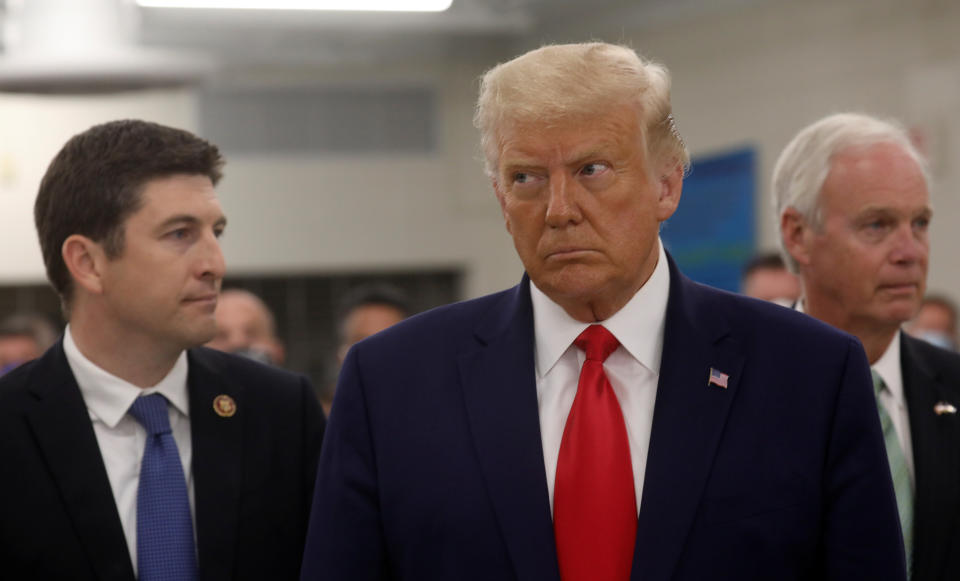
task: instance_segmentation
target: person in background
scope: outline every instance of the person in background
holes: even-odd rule
[[[324,391],[319,394],[321,404],[326,414],[331,412],[336,386],[336,379],[348,351],[354,344],[387,328],[407,318],[411,313],[408,299],[399,288],[388,284],[377,283],[360,285],[347,292],[341,300],[337,313],[337,338],[336,363],[332,377]]]
[[[219,239],[227,223],[215,191],[224,163],[216,146],[186,131],[140,120],[123,120],[98,125],[72,137],[52,160],[41,182],[33,212],[48,278],[59,295],[68,324],[61,339],[39,357],[0,378],[0,522],[1,577],[26,581],[57,579],[139,581],[163,579],[288,580],[297,579],[325,421],[306,378],[236,356],[200,347],[216,335],[215,309],[225,266]]]
[[[827,116],[801,130],[783,150],[774,168],[772,190],[786,260],[802,281],[803,296],[797,307],[809,315],[856,336],[862,343],[872,368],[876,398],[862,404],[880,416],[898,507],[909,574],[914,581],[960,579],[960,390],[960,355],[943,350],[901,332],[901,326],[916,315],[925,293],[930,244],[928,232],[932,214],[926,163],[900,124],[855,112]]]
[[[56,342],[59,333],[54,325],[46,316],[36,313],[17,313],[7,317],[0,322],[0,376],[23,363],[37,358],[52,345]]]
[[[791,308],[800,295],[800,283],[796,275],[788,270],[782,258],[779,253],[774,252],[755,255],[743,268],[741,283],[742,293],[748,296],[776,303]]]
[[[944,295],[927,295],[922,302],[920,308],[915,316],[905,324],[904,329],[907,333],[944,349],[957,351],[957,323],[958,313],[955,303]]]
[[[396,287],[384,284],[360,285],[348,292],[341,302],[337,324],[338,338],[337,360],[342,364],[347,352],[352,345],[405,319],[411,314],[407,297]]]
[[[632,579],[839,580],[843,579],[904,580],[905,570],[894,496],[863,349],[854,338],[786,308],[701,286],[682,275],[662,246],[658,229],[676,210],[689,157],[671,113],[669,72],[626,47],[599,43],[544,46],[494,68],[483,77],[475,119],[493,189],[526,274],[515,288],[421,313],[353,345],[344,362],[321,458],[302,575],[303,581],[432,580],[626,581]]]
[[[275,317],[263,300],[251,292],[241,289],[226,289],[221,292],[215,314],[217,329],[216,336],[206,344],[207,347],[230,353],[238,354],[272,365],[282,366],[285,360],[285,348],[277,335]]]

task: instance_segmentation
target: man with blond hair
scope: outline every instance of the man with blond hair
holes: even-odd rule
[[[924,297],[929,251],[928,229],[932,214],[926,163],[903,128],[896,123],[860,114],[843,113],[826,117],[801,130],[782,152],[774,170],[773,189],[783,248],[789,263],[801,278],[804,293],[798,307],[810,315],[856,336],[863,344],[872,367],[876,400],[864,404],[880,416],[898,505],[908,566],[914,581],[960,579],[960,417],[960,355],[935,347],[901,332],[901,325],[915,315]]]
[[[657,232],[678,206],[688,155],[671,114],[668,71],[623,46],[594,43],[543,47],[490,70],[482,81],[476,119],[493,188],[526,274],[514,289],[417,315],[352,347],[343,366],[319,468],[302,580],[364,580],[368,579],[578,581],[748,579],[904,579],[894,496],[862,347],[851,337],[789,310],[704,287],[684,278],[664,250]]]

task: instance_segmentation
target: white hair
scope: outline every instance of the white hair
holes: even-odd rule
[[[893,144],[898,146],[919,165],[928,186],[930,181],[926,160],[914,145],[904,127],[896,120],[886,120],[859,113],[839,113],[825,117],[801,130],[782,151],[774,167],[771,187],[774,210],[778,225],[782,224],[782,216],[789,207],[799,212],[810,226],[817,228],[821,227],[820,191],[831,169],[834,158],[849,149],[867,147],[880,144]],[[779,242],[782,254],[788,267],[794,272],[798,272],[798,265],[785,247],[781,231]]]

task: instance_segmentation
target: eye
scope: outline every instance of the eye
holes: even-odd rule
[[[882,218],[878,218],[869,221],[864,224],[865,228],[871,231],[876,232],[882,231],[888,229],[891,225],[891,221],[887,219]]]
[[[583,166],[580,172],[581,174],[589,177],[597,175],[605,171],[610,168],[607,164],[600,162],[592,162]]]
[[[214,234],[216,238],[220,238],[224,235],[225,231],[225,227],[215,227],[214,230]]]
[[[913,223],[914,229],[919,230],[928,230],[930,223],[930,217],[926,216],[915,219]]]
[[[178,240],[186,239],[189,234],[189,230],[186,228],[178,228],[169,232],[168,232],[167,236],[172,238]]]
[[[524,172],[517,172],[513,174],[513,182],[517,184],[526,184],[533,180],[531,174]]]

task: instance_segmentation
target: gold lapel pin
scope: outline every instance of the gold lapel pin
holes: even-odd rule
[[[236,403],[234,399],[228,395],[221,394],[214,399],[213,404],[214,411],[220,416],[226,418],[232,417],[236,413],[237,409]]]
[[[952,414],[956,414],[957,410],[955,406],[949,403],[944,401],[940,401],[935,404],[933,409],[936,415]]]

